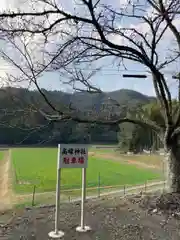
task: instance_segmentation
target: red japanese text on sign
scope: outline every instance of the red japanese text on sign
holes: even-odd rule
[[[73,164],[77,163],[77,161],[76,157],[73,157],[71,160],[72,165]]]
[[[84,164],[84,157],[79,157],[78,162],[78,163],[83,164]]]
[[[69,164],[69,158],[68,157],[64,157],[63,161],[65,164]]]
[[[79,144],[80,145],[72,144],[61,144],[60,147],[60,155],[59,160],[60,160],[59,164],[60,168],[87,168],[88,154],[88,147],[87,145]]]

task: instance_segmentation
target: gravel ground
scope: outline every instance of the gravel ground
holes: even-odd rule
[[[180,194],[176,193],[170,193],[162,194],[158,193],[156,194],[152,193],[154,194],[149,194],[146,196],[142,198],[137,196],[133,196],[128,200],[132,202],[132,203],[137,204],[143,209],[148,211],[148,213],[154,213],[166,215],[168,217],[173,217],[179,220],[180,220]]]
[[[60,225],[60,229],[65,232],[64,240],[141,240],[180,240],[180,221],[170,215],[168,215],[158,211],[153,211],[156,213],[149,212],[148,209],[143,209],[139,206],[142,202],[138,200],[138,196],[134,202],[133,202],[131,197],[130,201],[126,199],[122,200],[117,197],[115,198],[97,200],[89,200],[86,204],[86,224],[91,226],[92,230],[88,233],[77,233],[74,229],[78,226],[80,219],[80,203],[66,204],[61,205]],[[48,239],[48,232],[52,231],[54,227],[54,207],[48,207],[11,211],[0,214],[0,240],[17,240],[21,239],[36,240],[44,240]]]

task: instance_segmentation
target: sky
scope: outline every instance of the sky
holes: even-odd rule
[[[97,86],[102,90],[107,92],[122,89],[122,88],[135,90],[147,95],[155,95],[151,79],[151,76],[142,65],[133,62],[128,61],[126,64],[127,71],[122,68],[124,67],[118,67],[114,64],[112,64],[112,59],[106,59],[101,61],[101,63],[104,67],[90,80]],[[66,91],[70,92],[72,89],[67,85],[62,85],[61,80],[63,80],[63,76],[59,76],[59,73],[48,73],[41,76],[40,83],[41,87],[48,89],[55,90],[53,89],[59,90]],[[168,80],[168,85],[169,85],[174,97],[176,94],[176,81],[172,79],[172,75],[177,71],[180,71],[180,64],[173,64],[166,69],[165,74]],[[159,56],[164,57],[164,55],[171,46],[172,42],[172,36],[169,31],[164,36],[163,42],[159,47]],[[1,10],[14,9],[19,6],[23,6],[22,3],[26,0],[1,0]],[[142,31],[147,31],[146,27],[142,22],[137,23],[129,19],[125,19],[118,24],[122,27],[126,26],[130,27],[134,27]],[[13,74],[15,74],[15,70],[8,66],[8,64],[1,60],[0,69],[0,77],[4,77],[9,70]],[[123,78],[123,73],[134,74],[147,74],[147,79],[141,79]],[[81,1],[79,0],[61,0],[64,9],[68,11],[73,11],[73,1]],[[116,9],[122,8],[126,8],[127,0],[113,0],[113,7]],[[140,4],[143,8],[147,8],[147,12],[151,15],[151,9],[143,3],[147,2],[144,0],[139,0]],[[112,41],[120,44],[122,40],[113,35]],[[108,4],[112,4],[112,0],[103,0],[104,3]],[[175,25],[180,25],[179,19],[176,19]]]

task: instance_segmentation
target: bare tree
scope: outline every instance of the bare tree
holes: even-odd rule
[[[118,8],[114,6],[105,4],[103,1],[83,0],[75,1],[73,10],[67,11],[58,2],[49,0],[41,1],[37,1],[29,0],[29,10],[6,11],[0,14],[0,33],[2,41],[8,41],[11,45],[23,58],[18,60],[13,58],[9,52],[1,50],[1,55],[13,65],[19,69],[20,75],[13,78],[15,82],[25,80],[35,85],[46,102],[50,106],[54,113],[46,113],[40,109],[39,110],[48,120],[63,121],[70,119],[80,122],[86,123],[90,122],[104,124],[115,125],[125,122],[129,122],[150,127],[159,135],[163,142],[166,152],[169,153],[169,164],[168,181],[170,191],[180,192],[180,164],[179,160],[180,154],[178,143],[180,131],[180,109],[178,103],[178,109],[174,110],[172,102],[172,97],[163,69],[175,62],[180,56],[180,34],[174,22],[178,17],[180,10],[180,5],[178,0],[170,0],[166,3],[162,0],[149,0],[147,5],[139,5],[138,1],[129,1],[126,7]],[[131,61],[144,65],[151,74],[154,87],[158,101],[161,107],[161,113],[164,119],[164,124],[160,126],[155,122],[149,120],[144,114],[123,118],[119,115],[114,116],[108,115],[108,116],[85,113],[70,106],[60,106],[58,109],[43,92],[38,83],[38,78],[46,71],[57,71],[61,74],[68,76],[68,83],[72,85],[74,89],[81,90],[76,84],[79,82],[84,86],[83,90],[87,90],[92,93],[97,92],[101,92],[99,88],[93,85],[89,80],[95,72],[92,72],[86,76],[81,68],[87,64],[95,65],[100,60],[109,57],[113,57],[120,64],[126,64]],[[158,49],[162,47],[167,31],[172,33],[177,46],[173,51],[169,51],[165,59],[162,55],[162,51]],[[122,28],[121,23],[123,18],[126,20],[131,19],[135,24],[130,26],[126,23]],[[32,46],[35,50],[38,44],[40,45],[38,59],[32,54]],[[33,5],[38,3],[40,7],[34,10]],[[141,23],[141,30],[136,27],[136,23]],[[41,44],[38,43],[40,37]],[[110,99],[111,103],[115,101]]]

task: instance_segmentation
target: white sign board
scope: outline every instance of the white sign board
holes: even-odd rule
[[[59,159],[59,168],[87,168],[88,156],[88,145],[83,145],[65,144],[60,144]]]
[[[84,225],[84,206],[86,194],[85,195],[86,189],[86,171],[88,159],[88,145],[78,145],[62,144],[58,144],[58,148],[57,169],[57,174],[56,195],[56,202],[55,223],[55,230],[48,233],[50,238],[59,239],[63,237],[64,236],[64,232],[60,231],[58,226],[59,220],[60,195],[60,188],[61,172],[61,168],[82,168],[82,194],[81,215],[81,224],[76,230],[80,232],[85,232],[90,230],[90,227]]]

